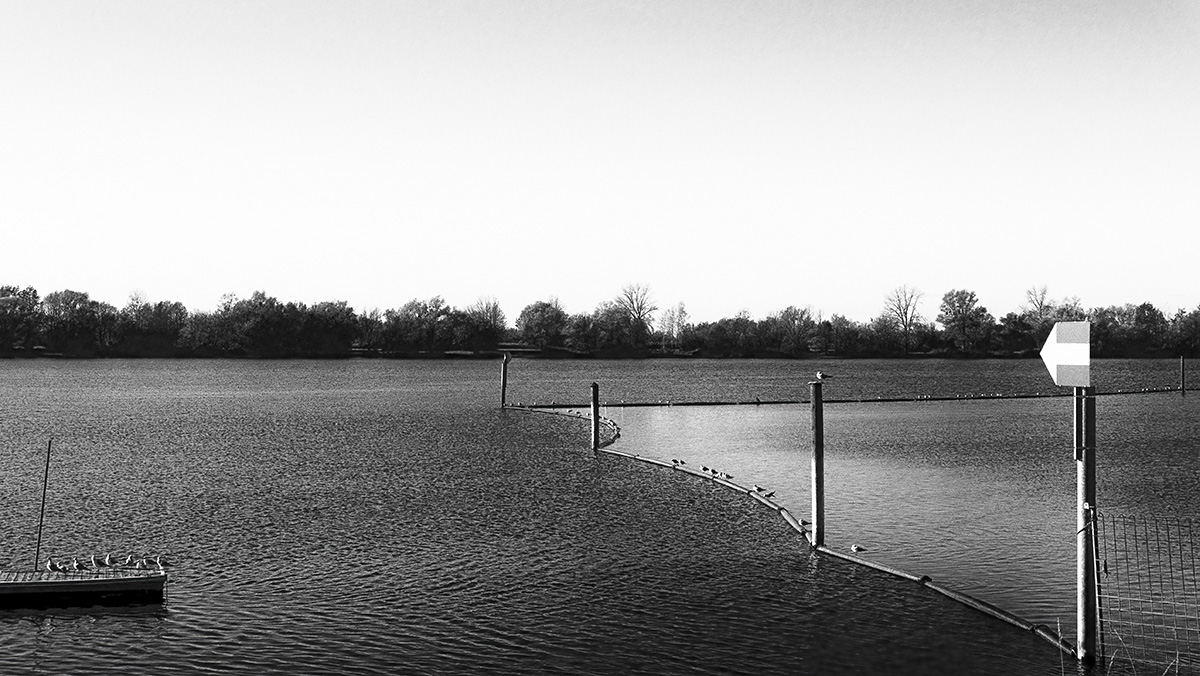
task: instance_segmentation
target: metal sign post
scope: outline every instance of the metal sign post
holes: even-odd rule
[[[1077,473],[1077,626],[1078,635],[1077,654],[1080,661],[1090,664],[1094,661],[1097,650],[1099,630],[1095,557],[1095,541],[1092,530],[1094,526],[1093,512],[1096,507],[1096,455],[1095,442],[1096,432],[1094,387],[1074,387],[1074,418]]]
[[[1099,635],[1099,608],[1096,591],[1095,540],[1091,531],[1094,522],[1093,515],[1096,505],[1096,447],[1095,396],[1090,381],[1090,322],[1059,322],[1055,324],[1040,354],[1056,385],[1074,387],[1073,416],[1075,459],[1077,466],[1077,638],[1076,655],[1080,662],[1090,664],[1095,661]]]

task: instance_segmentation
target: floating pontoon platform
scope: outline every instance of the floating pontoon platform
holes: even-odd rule
[[[56,607],[86,605],[115,605],[127,603],[161,603],[165,598],[167,575],[164,571],[149,569],[116,569],[55,572],[53,571],[0,571],[0,607]]]

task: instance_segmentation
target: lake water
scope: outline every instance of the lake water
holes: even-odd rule
[[[164,606],[0,612],[5,641],[0,673],[492,674],[1009,673],[1062,674],[1062,658],[1050,643],[905,581],[811,552],[775,514],[747,498],[687,475],[587,450],[585,421],[499,409],[497,361],[0,361],[0,453],[5,462],[0,566],[32,566],[44,454],[51,434],[54,450],[42,556],[161,553],[172,565],[168,602]],[[829,545],[864,544],[873,557],[977,595],[1073,636],[1074,486],[1069,398],[1027,400],[830,404],[826,408]],[[773,489],[795,514],[807,513],[807,406],[621,408],[605,409],[622,426],[618,450],[706,464]],[[555,362],[517,360],[510,366],[510,401],[586,401],[590,381],[600,382],[604,398],[616,401],[799,399],[816,362],[731,361]],[[1099,398],[1100,506],[1117,511],[1191,513],[1197,482],[1198,395],[1181,398],[1177,393]],[[824,362],[826,399],[1052,390],[1039,362]],[[1177,381],[1176,362],[1099,362],[1094,370],[1100,390],[1168,386]]]

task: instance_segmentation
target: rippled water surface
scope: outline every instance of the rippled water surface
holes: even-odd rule
[[[1061,657],[1051,644],[902,580],[825,557],[815,557],[769,509],[693,477],[587,450],[583,421],[497,409],[499,365],[494,362],[35,361],[0,361],[0,452],[5,462],[0,564],[9,569],[32,566],[46,441],[54,440],[42,557],[161,552],[172,564],[168,602],[164,606],[0,612],[5,641],[0,673],[305,673],[374,674],[579,673],[1062,673]],[[1073,494],[1069,399],[830,405],[827,411],[830,544],[864,543],[879,559],[934,576],[1043,621],[1074,616],[1059,564],[1072,556]],[[785,504],[803,514],[807,493],[806,406],[606,409],[623,426],[619,449],[704,462],[777,489]],[[632,400],[793,398],[805,394],[809,362],[517,362],[511,366],[510,400],[585,401],[589,382],[599,381],[607,395]],[[1184,510],[1179,494],[1196,489],[1196,399],[1157,395],[1101,398],[1102,504]],[[883,362],[843,362],[825,392],[919,394],[936,385],[952,395],[1003,389],[1049,390],[1033,362],[907,362],[888,373]],[[1170,364],[1153,370],[1113,363],[1145,388],[1170,384]]]

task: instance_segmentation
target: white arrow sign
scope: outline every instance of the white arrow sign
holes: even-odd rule
[[[1041,357],[1057,386],[1090,387],[1090,321],[1073,321],[1071,322],[1056,322],[1040,353]]]

